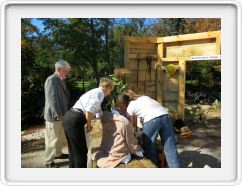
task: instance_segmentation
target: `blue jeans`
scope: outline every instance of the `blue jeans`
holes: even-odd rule
[[[171,120],[170,119],[168,113],[167,115],[163,115],[155,118],[149,121],[144,123],[143,133],[144,145],[144,150],[149,159],[154,163],[154,164],[159,166],[158,153],[157,151],[156,144],[158,133],[160,136],[162,145],[163,145],[164,152],[168,165],[169,168],[179,168],[181,167],[180,162],[178,155],[175,138],[174,139],[174,134]]]

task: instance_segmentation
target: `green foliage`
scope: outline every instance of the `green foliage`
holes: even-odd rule
[[[216,99],[212,105],[212,107],[214,110],[221,109],[221,102]]]
[[[218,110],[221,109],[221,102],[217,100],[215,100],[212,105],[213,106],[206,106],[208,107],[203,106],[203,108],[200,104],[194,105],[193,105],[190,107],[186,106],[185,109],[185,117],[186,119],[191,121],[196,124],[196,123],[207,124],[208,122],[208,117],[207,117],[209,112],[214,110]]]
[[[209,111],[209,109],[204,109],[200,106],[202,105],[196,104],[198,105],[194,105],[190,108],[185,108],[185,117],[188,119],[193,121],[193,123],[200,123],[207,124],[207,120],[206,116]]]
[[[221,30],[221,19],[219,18],[187,18],[183,19],[185,20],[184,27],[185,25],[185,33],[189,34],[190,33],[194,33],[205,32]]]
[[[83,84],[83,82],[79,81],[73,81],[72,83],[72,87],[76,89],[83,90],[89,90],[97,86],[97,83],[89,81],[85,81],[84,83],[84,87]]]
[[[111,94],[112,99],[113,98],[116,98],[117,96],[125,91],[127,87],[127,85],[124,80],[124,79],[115,75],[111,75],[109,76],[114,83],[114,89]]]
[[[206,89],[207,90],[211,90],[214,86],[218,87],[220,86],[221,78],[221,62],[219,61],[197,61],[193,62],[187,62],[186,71],[186,75],[187,83],[189,83],[197,87],[197,90],[202,90]]]
[[[39,95],[40,93],[43,89],[44,88],[40,87],[41,83],[41,73],[38,72],[42,70],[41,67],[39,70],[39,65],[35,63],[35,59],[37,55],[37,51],[35,47],[35,40],[36,40],[35,36],[38,32],[37,28],[31,24],[31,19],[22,19],[21,22],[21,74],[21,96]]]
[[[184,34],[185,24],[185,19],[183,18],[164,18],[166,19],[162,19],[163,24],[165,25],[165,30],[166,28],[167,35],[175,35]]]
[[[102,104],[102,109],[105,110],[112,110],[110,109],[114,107],[114,102],[118,95],[124,93],[124,92],[127,88],[127,84],[125,83],[124,79],[115,75],[110,75],[109,78],[113,81],[114,85],[114,88],[110,95],[106,97],[105,98],[104,102]]]

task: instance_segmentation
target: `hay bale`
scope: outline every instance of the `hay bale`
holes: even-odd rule
[[[92,138],[95,139],[100,139],[101,142],[102,132],[102,126],[100,120],[101,119],[94,119],[92,122],[92,128],[93,126],[91,133]]]
[[[122,164],[122,163],[117,166],[116,168],[157,168],[151,161],[145,158],[141,159],[133,159],[127,164]]]
[[[127,164],[120,163],[117,167],[114,168],[158,168],[149,160],[144,158],[142,159],[133,159]],[[98,168],[96,162],[94,161],[92,161],[92,168]]]

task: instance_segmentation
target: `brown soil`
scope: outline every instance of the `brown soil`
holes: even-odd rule
[[[36,131],[45,127],[45,124],[43,123],[41,124],[35,124],[31,126],[31,127],[24,131],[23,131],[21,136],[23,136],[36,132]]]

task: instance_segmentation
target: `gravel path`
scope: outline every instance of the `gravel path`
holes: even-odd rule
[[[22,132],[21,138],[21,142],[25,142],[33,140],[39,140],[44,139],[45,134],[45,130],[43,127],[42,129],[38,129],[34,132],[26,135],[24,135],[26,131]]]

